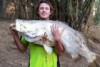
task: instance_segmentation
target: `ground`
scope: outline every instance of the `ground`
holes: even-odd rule
[[[9,31],[9,23],[10,25],[11,21],[6,20],[8,21],[0,21],[1,25],[0,23],[0,67],[28,67],[29,53],[28,49],[27,52],[23,53],[20,53],[16,47],[13,41],[13,39],[10,32]],[[96,26],[94,26],[90,27],[88,32],[85,32],[85,35],[86,33],[88,40],[87,38],[89,49],[96,53],[98,53],[100,56],[100,35],[99,37],[100,31],[100,25]],[[60,55],[60,59],[61,67],[88,67],[88,62],[83,58],[81,58],[76,61],[74,61],[70,58],[64,54],[61,56]],[[97,66],[92,66],[95,67]]]

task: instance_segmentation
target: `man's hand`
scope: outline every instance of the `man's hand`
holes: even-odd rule
[[[15,23],[11,23],[9,26],[9,28],[11,32],[12,35],[18,35],[18,32],[16,31],[16,27]]]
[[[55,40],[56,41],[60,41],[62,35],[64,31],[64,29],[59,30],[58,26],[55,24],[51,26],[51,31],[53,36]]]
[[[58,26],[56,25],[52,25],[51,27],[51,31],[55,41],[55,48],[56,52],[58,55],[62,55],[64,51],[64,48],[61,41],[61,37],[64,31],[64,29],[59,30]]]

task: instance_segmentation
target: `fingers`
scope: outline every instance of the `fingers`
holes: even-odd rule
[[[63,33],[65,29],[63,28],[61,31],[61,35]]]
[[[53,29],[58,30],[58,25],[54,24],[53,27]]]
[[[55,24],[54,23],[51,27],[51,31],[54,32],[52,31],[57,31],[62,34],[63,33],[65,29],[63,28],[64,29],[59,29],[59,26]]]
[[[15,23],[11,23],[10,26],[11,27],[15,27]]]
[[[10,27],[10,29],[16,30],[16,27],[15,23],[11,23],[9,27]]]
[[[55,24],[54,23],[51,27],[51,31],[53,36],[55,40],[60,40],[63,33],[65,29],[58,28],[60,27]]]
[[[51,32],[59,30],[57,25],[55,24],[54,23],[51,27],[51,31],[53,31]]]

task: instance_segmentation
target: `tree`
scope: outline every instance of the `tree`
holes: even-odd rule
[[[63,21],[67,22],[70,26],[74,28],[74,29],[81,30],[81,27],[83,23],[86,24],[89,16],[91,12],[91,9],[95,0],[48,0],[51,2],[55,9],[54,17],[51,19]],[[15,14],[15,18],[28,19],[35,19],[37,18],[35,9],[36,5],[40,0],[9,0],[8,3],[9,4],[10,2],[14,3],[15,11],[14,9]]]

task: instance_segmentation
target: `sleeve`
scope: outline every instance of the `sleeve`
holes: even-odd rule
[[[22,35],[20,38],[20,39],[22,43],[23,44],[29,45],[28,44],[30,43],[26,40],[25,39]]]

